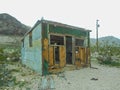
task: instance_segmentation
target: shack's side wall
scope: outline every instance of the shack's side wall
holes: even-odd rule
[[[36,71],[42,75],[42,43],[41,42],[42,38],[42,34],[41,33],[42,29],[40,28],[42,28],[41,24],[37,25],[32,31],[32,46],[29,45],[29,32],[28,34],[24,39],[22,43],[23,44],[22,47],[22,52],[21,50],[22,54],[22,63],[26,65],[32,69]]]

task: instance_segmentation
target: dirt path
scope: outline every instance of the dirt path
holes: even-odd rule
[[[65,79],[61,78],[55,78],[55,86],[56,90],[119,90],[120,88],[120,68],[105,66],[97,64],[94,61],[92,64],[92,67],[96,67],[94,68],[86,68],[78,70],[71,71],[67,71],[64,73],[65,77]],[[94,69],[97,68],[99,69]]]
[[[101,65],[98,64],[93,61],[92,63],[92,67],[94,68],[85,68],[78,70],[66,71],[57,75],[51,75],[47,77],[52,77],[53,79],[52,86],[53,84],[54,89],[46,89],[49,90],[119,90],[120,88],[120,68],[112,67]],[[43,78],[44,77],[40,76],[29,69],[28,69],[24,67],[21,68],[21,66],[18,67],[18,65],[11,65],[11,68],[20,70],[18,71],[20,72],[13,72],[13,76],[16,76],[17,81],[22,81],[24,83],[25,81],[25,85],[21,86],[23,87],[18,87],[19,85],[11,87],[7,87],[7,89],[2,89],[5,90],[43,90],[41,89],[42,83],[41,78]],[[21,70],[18,69],[20,68]],[[10,69],[10,66],[9,67]]]

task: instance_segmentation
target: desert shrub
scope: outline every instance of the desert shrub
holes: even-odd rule
[[[2,61],[6,59],[6,56],[2,55],[0,55],[0,61]]]
[[[19,72],[19,70],[15,69],[9,70],[7,67],[9,63],[10,65],[10,61],[11,63],[15,63],[12,61],[18,61],[20,56],[20,50],[19,49],[7,48],[0,48],[0,87],[5,86],[13,86],[17,84],[18,84],[20,83],[16,81],[16,77],[12,76],[12,72]],[[21,87],[23,85],[20,81]],[[9,61],[6,59],[10,58]]]
[[[15,49],[7,48],[5,50],[4,48],[3,54],[8,58],[5,58],[9,61],[19,61],[20,54],[20,50],[19,49]]]
[[[12,80],[13,82],[13,79],[10,71],[6,68],[6,64],[0,64],[0,86],[8,86],[8,85]]]
[[[0,48],[0,63],[1,63],[6,59],[6,55],[4,55],[4,48]]]
[[[91,53],[95,53],[96,51],[96,45],[91,45],[90,50],[91,48]]]
[[[0,54],[3,53],[4,48],[0,48]]]
[[[119,55],[120,51],[120,47],[115,44],[114,42],[111,44],[110,45],[108,41],[107,41],[103,43],[99,43],[99,49],[97,57],[96,57],[99,63],[102,64],[110,65],[115,66],[115,65],[118,66],[119,65],[120,67],[120,56]],[[94,47],[95,49],[95,47],[95,46],[91,48],[93,54],[95,51]]]
[[[18,85],[19,87],[23,87],[21,86],[25,85],[26,82],[22,81],[17,81],[16,76],[13,76],[12,73],[15,72],[20,72],[20,70],[18,69],[10,69],[6,68],[7,64],[0,64],[0,87],[4,86],[2,87],[7,86],[12,87]]]

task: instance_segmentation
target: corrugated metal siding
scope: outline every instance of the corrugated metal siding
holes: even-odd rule
[[[36,26],[32,32],[32,47],[29,47],[29,33],[24,39],[24,47],[22,47],[22,52],[21,50],[22,54],[22,62],[31,68],[38,72],[42,75],[42,45],[41,41],[42,37],[41,32],[41,24],[37,25],[39,26]]]

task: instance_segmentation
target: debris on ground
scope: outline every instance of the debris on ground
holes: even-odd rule
[[[91,80],[95,80],[95,81],[99,79],[97,78],[91,78]]]

